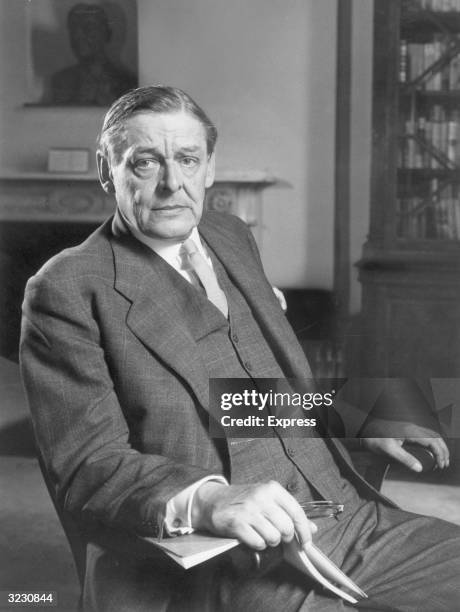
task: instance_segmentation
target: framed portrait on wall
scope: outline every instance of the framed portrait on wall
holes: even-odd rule
[[[138,58],[137,11],[136,0],[93,0],[82,2],[75,0],[34,0],[27,5],[28,34],[27,87],[27,105],[73,106],[109,106],[118,96],[138,85]]]

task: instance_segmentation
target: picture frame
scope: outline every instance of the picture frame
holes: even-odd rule
[[[124,92],[138,85],[138,52],[137,7],[136,0],[92,0],[86,3],[75,0],[35,0],[26,5],[27,33],[26,106],[107,106]]]

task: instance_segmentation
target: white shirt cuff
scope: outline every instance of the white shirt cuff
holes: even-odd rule
[[[209,481],[219,482],[228,486],[227,480],[223,477],[218,475],[211,475],[203,478],[189,486],[177,494],[167,502],[166,509],[166,515],[164,521],[164,527],[169,535],[184,535],[194,532],[191,522],[191,515],[194,496],[199,487],[203,484]]]

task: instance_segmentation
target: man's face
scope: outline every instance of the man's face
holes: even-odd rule
[[[129,118],[125,123],[121,139],[109,156],[110,175],[119,209],[130,224],[147,236],[174,241],[179,241],[188,237],[201,218],[206,188],[212,185],[214,178],[214,157],[207,154],[206,135],[203,125],[191,115],[183,112],[167,113],[142,112]]]

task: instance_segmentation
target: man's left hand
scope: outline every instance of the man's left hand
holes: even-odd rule
[[[442,468],[449,467],[449,451],[445,442],[441,437],[420,437],[393,438],[361,438],[364,447],[379,454],[387,455],[414,471],[421,472],[423,468],[420,462],[411,454],[402,447],[405,441],[418,444],[431,450],[435,456],[437,467]]]

